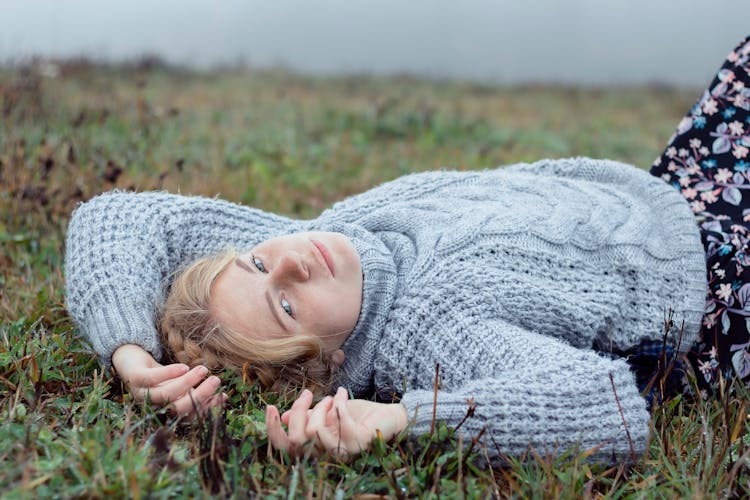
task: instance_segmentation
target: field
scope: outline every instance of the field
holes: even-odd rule
[[[467,83],[420,80],[409,77],[309,77],[280,70],[195,73],[150,62],[115,67],[99,66],[81,60],[0,70],[0,427],[0,495],[7,497],[135,497],[207,496],[336,497],[561,497],[660,497],[741,496],[749,494],[746,435],[748,427],[745,399],[726,393],[707,401],[674,400],[654,410],[650,451],[634,465],[592,465],[573,452],[554,458],[529,454],[495,470],[475,467],[480,448],[468,454],[445,426],[422,438],[375,444],[370,453],[347,465],[328,458],[295,461],[267,449],[263,418],[264,404],[276,401],[239,375],[221,375],[230,398],[226,412],[200,422],[179,422],[167,413],[135,405],[111,373],[104,373],[64,310],[63,257],[66,222],[74,205],[108,189],[157,189],[220,197],[293,216],[313,217],[333,201],[409,172],[441,168],[476,169],[548,157],[587,156],[612,158],[647,168],[661,151],[680,118],[699,93],[662,87],[622,88],[497,87]]]

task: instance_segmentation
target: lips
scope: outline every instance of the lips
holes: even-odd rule
[[[335,275],[333,260],[329,251],[327,247],[322,243],[316,240],[310,240],[318,251],[330,273],[333,278]]]

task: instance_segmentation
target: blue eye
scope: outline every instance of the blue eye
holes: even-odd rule
[[[294,317],[293,312],[291,306],[286,299],[282,298],[281,301],[281,306],[284,311],[291,317]]]
[[[254,264],[258,270],[264,273],[268,272],[267,271],[262,261],[254,256],[252,258],[253,265]]]

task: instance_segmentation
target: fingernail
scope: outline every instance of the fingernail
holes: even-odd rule
[[[204,376],[208,374],[209,370],[204,366],[199,366],[198,369],[199,374],[202,376]]]
[[[310,390],[306,389],[304,389],[301,394],[303,396],[307,396],[311,394],[312,394]]]

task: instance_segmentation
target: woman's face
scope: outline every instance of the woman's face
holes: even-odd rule
[[[354,328],[361,310],[363,277],[359,257],[351,241],[343,234],[324,232],[307,232],[278,237],[265,241],[246,253],[242,254],[221,273],[213,285],[211,306],[219,321],[236,330],[258,339],[267,340],[305,335],[315,336],[321,339],[324,349],[329,352],[339,348]]]

